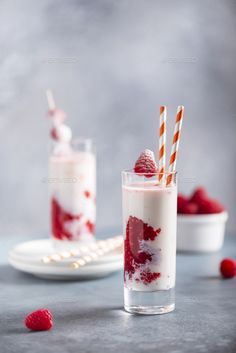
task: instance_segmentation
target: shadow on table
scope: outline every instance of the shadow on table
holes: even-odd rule
[[[4,335],[13,335],[11,334],[17,335],[28,334],[31,332],[29,331],[22,325],[22,327],[5,327],[1,330],[1,334]]]
[[[200,280],[213,281],[220,281],[218,280],[222,279],[220,275],[210,275],[212,276],[207,275],[203,276],[204,275],[200,276],[201,275],[195,277],[195,278]]]
[[[48,285],[54,285],[59,283],[68,284],[77,282],[88,282],[101,280],[116,275],[116,273],[108,275],[109,276],[98,278],[86,278],[78,280],[79,279],[72,279],[64,280],[45,278],[36,277],[36,276],[18,271],[14,269],[9,265],[0,265],[0,283],[19,285],[25,284],[30,285],[40,283],[44,283]]]
[[[33,284],[38,281],[37,280],[37,279],[30,275],[17,271],[10,266],[8,265],[1,265],[0,268],[0,282],[3,284],[12,284],[16,285],[23,284]]]
[[[112,306],[108,307],[104,306],[105,307],[83,308],[84,309],[79,308],[69,312],[67,311],[62,311],[61,313],[54,309],[54,324],[55,326],[50,334],[51,335],[59,335],[63,330],[64,334],[67,330],[79,329],[80,325],[83,330],[85,326],[89,327],[93,325],[98,322],[110,322],[111,325],[125,318],[131,318],[131,321],[133,316],[129,314],[124,311],[122,306]],[[1,335],[5,336],[26,335],[30,335],[31,337],[35,335],[38,337],[42,335],[48,335],[48,331],[40,331],[36,332],[30,331],[23,326],[22,317],[19,322],[19,317],[18,313],[16,313],[11,315],[11,322],[1,328]],[[136,319],[141,318],[141,316],[134,318]]]
[[[84,325],[100,321],[105,321],[109,320],[114,323],[114,319],[120,321],[127,320],[130,322],[140,320],[147,320],[147,316],[143,315],[137,315],[128,313],[124,310],[123,305],[111,306],[102,304],[102,306],[94,307],[80,307],[76,308],[72,311],[67,312],[63,311],[63,313],[57,313],[57,320],[58,324],[62,325],[62,327],[69,324],[73,326],[81,325],[83,327]]]

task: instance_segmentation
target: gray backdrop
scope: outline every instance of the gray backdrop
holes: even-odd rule
[[[222,201],[230,212],[229,229],[236,230],[235,206],[236,202],[235,182],[236,110],[235,90],[236,46],[236,0],[163,1],[139,0],[54,1],[50,0],[32,1],[0,1],[0,42],[1,46],[0,61],[0,104],[1,182],[0,187],[1,235],[20,234],[46,235],[48,231],[48,216],[47,183],[42,182],[47,175],[47,164],[48,122],[45,116],[46,106],[45,89],[50,86],[55,93],[57,104],[68,112],[70,123],[76,135],[91,136],[97,142],[98,166],[98,229],[113,227],[121,228],[121,206],[120,173],[122,169],[132,167],[137,156],[146,147],[156,150],[159,104],[168,104],[168,138],[171,139],[177,104],[184,104],[186,109],[178,163],[181,190],[187,192],[199,184],[205,185],[211,194]]]

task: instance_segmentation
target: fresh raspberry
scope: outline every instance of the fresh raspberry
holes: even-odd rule
[[[188,202],[188,201],[187,197],[182,194],[179,194],[177,200],[177,211],[179,214],[184,213],[184,211],[183,213],[184,208]]]
[[[228,258],[226,258],[222,260],[220,264],[220,269],[221,275],[225,278],[233,278],[236,274],[236,264],[235,260]]]
[[[203,200],[208,199],[208,196],[206,191],[205,188],[201,187],[197,187],[199,188],[196,188],[190,197],[189,200],[191,202],[197,203],[197,204]]]
[[[224,211],[224,207],[216,200],[212,199],[202,199],[202,200],[198,202],[199,209],[198,212],[200,214],[209,214],[220,213]]]
[[[144,152],[142,152],[135,164],[135,165],[134,169],[135,173],[144,174],[145,177],[152,177],[156,172],[157,174],[157,166],[155,161],[154,154],[151,150],[146,149]]]
[[[192,202],[188,202],[183,206],[182,210],[182,214],[197,214],[198,212],[198,205],[196,203]]]
[[[40,309],[38,310],[33,312],[28,315],[25,319],[25,326],[29,329],[35,331],[42,331],[51,329],[53,325],[53,319],[52,315],[49,310],[45,309]]]

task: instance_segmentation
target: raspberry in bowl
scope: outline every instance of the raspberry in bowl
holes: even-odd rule
[[[198,252],[211,252],[218,251],[223,245],[225,229],[225,225],[228,218],[228,214],[222,204],[217,200],[211,198],[203,187],[197,187],[189,197],[182,194],[178,194],[178,213],[177,222],[178,226],[177,247],[177,251]]]

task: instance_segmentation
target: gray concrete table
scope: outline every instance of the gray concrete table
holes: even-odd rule
[[[0,353],[52,352],[56,353],[97,352],[119,352],[198,353],[231,353],[236,352],[236,280],[223,280],[218,275],[218,263],[223,256],[235,256],[236,237],[228,236],[223,250],[219,253],[208,255],[178,255],[177,266],[176,309],[173,313],[160,316],[133,316],[123,311],[122,272],[103,279],[84,282],[65,282],[40,280],[32,276],[21,273],[10,267],[7,263],[7,249],[23,239],[11,237],[1,241],[0,292],[0,305],[1,309],[0,324]],[[47,307],[53,312],[55,324],[53,330],[46,332],[28,332],[23,325],[24,316],[29,312],[40,307]]]

